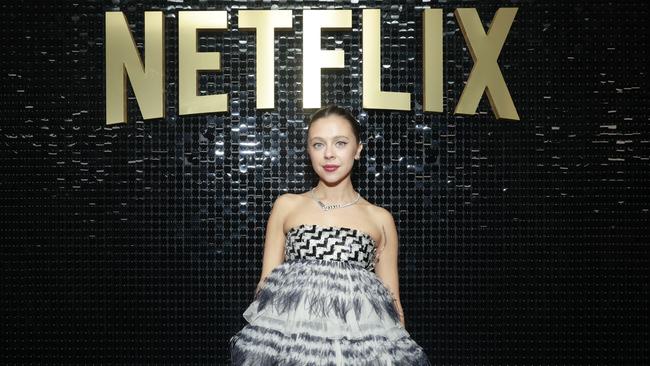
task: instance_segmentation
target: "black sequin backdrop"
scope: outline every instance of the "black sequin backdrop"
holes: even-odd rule
[[[346,105],[360,118],[366,147],[353,183],[366,199],[393,212],[399,232],[401,290],[408,330],[435,364],[648,365],[648,152],[650,123],[648,109],[648,4],[644,1],[406,1],[348,2],[282,1],[14,1],[1,3],[2,86],[0,98],[1,204],[0,363],[13,364],[225,364],[228,338],[246,323],[241,314],[250,301],[260,272],[265,224],[273,201],[280,193],[305,191],[313,182],[302,145],[307,112],[301,108],[302,8],[352,8],[353,30],[322,33],[322,48],[344,48],[346,69],[323,71],[322,102]],[[105,124],[104,11],[123,10],[142,52],[144,11],[162,10],[166,17],[167,118],[143,121],[129,88],[128,124]],[[486,29],[498,7],[520,7],[498,61],[521,118],[519,122],[496,120],[485,95],[475,116],[457,116],[452,114],[473,63],[452,11],[459,7],[476,7]],[[177,110],[177,12],[187,10],[228,10],[229,30],[201,33],[199,51],[221,51],[222,72],[202,74],[200,88],[208,93],[228,92],[230,112],[179,117]],[[276,33],[276,109],[264,111],[255,110],[255,33],[237,30],[237,11],[242,8],[293,9],[293,30]],[[361,109],[361,11],[363,7],[382,9],[382,89],[412,92],[412,112],[397,112]],[[426,7],[444,8],[444,113],[422,113],[421,11]]]

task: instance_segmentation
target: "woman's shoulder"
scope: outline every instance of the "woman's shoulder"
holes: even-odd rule
[[[370,211],[377,222],[384,222],[389,221],[393,219],[393,217],[390,211],[383,207],[375,204],[369,203],[368,202],[369,208],[370,206],[369,211]]]
[[[307,199],[311,199],[310,194],[310,190],[303,192],[295,192],[297,193],[287,192],[282,194],[275,200],[282,200],[285,202],[290,203],[294,203],[301,202],[301,200]]]
[[[288,193],[283,193],[276,198],[272,206],[276,206],[280,205],[285,206],[293,204],[297,199],[298,194],[292,193],[290,193],[286,192]]]
[[[273,204],[273,207],[280,206],[284,209],[290,209],[302,203],[304,199],[309,199],[308,195],[309,191],[302,193],[293,193],[289,192],[283,193],[276,198]]]

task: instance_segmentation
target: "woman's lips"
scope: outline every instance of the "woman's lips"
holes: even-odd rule
[[[325,171],[331,172],[335,171],[339,166],[335,165],[324,165],[323,167]]]

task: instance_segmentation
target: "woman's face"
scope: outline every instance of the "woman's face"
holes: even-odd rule
[[[348,176],[353,167],[355,157],[359,155],[362,149],[362,145],[357,143],[355,136],[349,122],[344,117],[333,114],[326,117],[320,118],[312,122],[309,132],[308,139],[308,151],[314,171],[318,174],[321,180],[331,183],[336,183]]]

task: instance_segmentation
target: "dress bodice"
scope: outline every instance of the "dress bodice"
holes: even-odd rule
[[[301,224],[290,229],[286,234],[285,251],[285,260],[306,259],[318,259],[345,262],[361,266],[370,271],[374,270],[376,251],[376,242],[370,235],[362,231],[348,227],[311,224]]]

